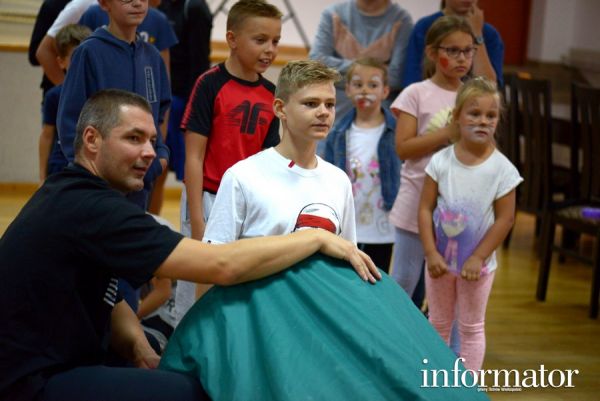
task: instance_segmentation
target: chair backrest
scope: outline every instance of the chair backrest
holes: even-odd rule
[[[600,201],[600,89],[572,83],[572,114],[571,118],[572,126],[572,131],[575,140],[581,153],[581,164],[578,159],[579,151],[574,155],[575,159],[573,165],[580,166],[579,187],[579,198],[587,200],[595,199]]]
[[[497,131],[498,147],[507,158],[520,170],[519,135],[521,131],[519,127],[520,120],[518,104],[517,100],[518,96],[518,90],[516,84],[517,75],[512,73],[505,73],[503,76],[504,85],[501,89],[501,94],[503,99],[504,109],[503,117]]]
[[[549,205],[552,199],[552,144],[551,85],[549,80],[527,79],[517,77],[515,81],[517,105],[520,118],[520,122],[516,128],[523,137],[523,156],[520,170],[524,180],[519,198],[519,208],[534,213],[540,213]]]

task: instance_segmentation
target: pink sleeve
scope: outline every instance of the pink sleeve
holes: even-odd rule
[[[420,83],[416,83],[409,86],[401,92],[391,105],[390,108],[395,115],[398,116],[400,112],[404,112],[413,116],[416,117],[418,116],[419,101],[418,103],[419,95],[419,89]]]

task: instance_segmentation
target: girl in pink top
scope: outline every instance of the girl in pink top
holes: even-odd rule
[[[396,150],[399,156],[404,162],[401,168],[400,189],[390,214],[390,221],[396,227],[392,275],[411,297],[423,271],[424,261],[424,251],[420,240],[417,219],[418,206],[425,175],[425,168],[432,154],[438,150],[448,145],[451,131],[448,124],[456,97],[456,93],[462,84],[462,79],[469,71],[477,48],[474,44],[474,36],[470,26],[466,20],[453,16],[443,16],[436,21],[427,32],[425,54],[425,73],[429,78],[407,87],[390,106],[397,117],[396,138]]]

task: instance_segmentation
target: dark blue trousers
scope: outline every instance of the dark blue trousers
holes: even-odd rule
[[[41,397],[40,401],[166,401],[170,400],[185,401],[210,401],[200,384],[195,378],[179,373],[155,369],[151,370],[146,369],[97,366],[78,367],[62,373],[56,374],[50,378]]]

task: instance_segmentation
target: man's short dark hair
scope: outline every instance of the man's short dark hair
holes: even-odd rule
[[[84,105],[81,112],[77,123],[74,144],[75,155],[77,154],[83,145],[83,133],[86,127],[91,126],[98,130],[103,138],[107,137],[113,128],[117,126],[120,122],[121,106],[136,106],[152,115],[152,110],[150,104],[142,97],[134,93],[117,89],[108,89],[99,91],[90,97]]]

